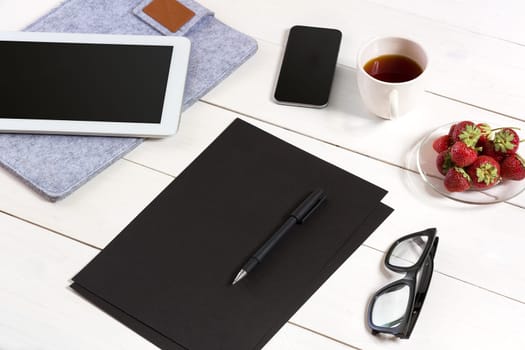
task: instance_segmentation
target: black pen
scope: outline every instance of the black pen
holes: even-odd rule
[[[246,262],[238,273],[233,282],[232,285],[234,285],[244,278],[246,275],[258,265],[267,254],[291,228],[296,224],[302,224],[321,204],[326,198],[324,191],[320,189],[316,189],[290,214],[288,218],[279,228]]]

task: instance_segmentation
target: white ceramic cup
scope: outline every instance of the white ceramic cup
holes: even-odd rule
[[[358,86],[362,99],[369,110],[376,115],[382,118],[388,119],[392,119],[405,114],[414,109],[421,100],[425,89],[425,83],[429,62],[428,55],[422,46],[413,40],[399,37],[381,37],[373,40],[364,45],[360,50],[357,57],[357,78]],[[397,83],[391,83],[376,79],[367,73],[364,68],[367,62],[382,55],[403,55],[415,61],[422,69],[422,73],[414,79]]]

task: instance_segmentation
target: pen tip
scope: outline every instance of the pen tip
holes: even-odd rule
[[[234,285],[244,278],[247,274],[247,272],[243,269],[239,271],[239,272],[232,283],[232,285]]]

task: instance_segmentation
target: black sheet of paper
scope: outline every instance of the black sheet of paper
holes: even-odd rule
[[[168,350],[184,350],[186,349],[169,338],[158,332],[97,296],[84,288],[77,283],[74,283],[70,286],[83,297],[128,327],[160,348]],[[331,274],[336,271],[339,266],[343,264],[354,251],[368,236],[372,232],[376,229],[378,225],[390,215],[393,209],[381,203],[380,203],[377,209],[372,212],[361,227],[355,232],[351,236],[338,252],[325,267],[317,282],[317,287],[320,287]],[[266,337],[261,338],[260,343],[253,348],[260,348],[281,328],[282,324],[277,324],[272,328],[267,331]],[[313,294],[309,289],[305,301]]]
[[[240,120],[236,120],[171,184],[96,257],[74,279],[73,289],[160,347],[167,349],[217,349],[260,349],[273,335],[388,215],[391,209],[379,203],[386,191],[313,156]],[[243,263],[273,232],[313,188],[325,189],[328,199],[303,225],[297,225],[249,276],[234,287],[231,282]]]

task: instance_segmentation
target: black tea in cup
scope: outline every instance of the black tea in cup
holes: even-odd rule
[[[390,55],[385,55],[379,56],[368,61],[364,66],[364,70],[371,76],[379,80],[390,83],[399,83],[409,81],[419,76],[424,71],[414,60],[402,55],[392,54]]]

